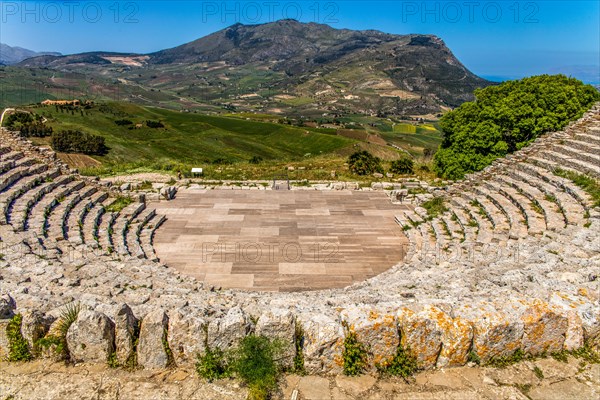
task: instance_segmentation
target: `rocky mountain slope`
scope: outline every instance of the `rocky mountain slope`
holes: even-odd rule
[[[122,83],[173,92],[191,102],[230,101],[234,107],[250,108],[263,111],[292,107],[308,110],[330,111],[339,114],[350,113],[373,114],[418,114],[436,112],[472,99],[473,90],[491,83],[471,73],[456,57],[439,37],[428,35],[396,35],[375,31],[355,31],[344,29],[335,29],[327,25],[286,20],[258,25],[237,24],[187,44],[145,55],[104,53],[98,52],[55,57],[47,56],[27,60],[19,65],[30,67],[46,67],[61,70],[94,73],[119,79]]]
[[[16,64],[26,59],[39,56],[46,55],[60,56],[60,53],[52,52],[37,52],[19,47],[12,47],[4,43],[0,43],[0,64],[7,65]]]

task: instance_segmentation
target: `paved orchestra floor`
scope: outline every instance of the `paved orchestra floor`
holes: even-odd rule
[[[180,191],[174,201],[151,204],[158,212],[167,215],[168,220],[157,232],[154,240],[156,252],[164,264],[216,287],[233,288],[261,291],[294,291],[344,287],[376,275],[390,268],[402,260],[408,242],[393,217],[398,210],[382,192],[338,191],[269,191],[247,190],[196,190]]]

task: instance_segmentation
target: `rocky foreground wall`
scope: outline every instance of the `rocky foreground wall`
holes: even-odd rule
[[[389,304],[376,306],[358,305],[332,311],[331,314],[295,313],[293,309],[275,308],[258,315],[249,314],[237,305],[218,318],[206,317],[205,313],[183,312],[179,310],[155,309],[139,319],[126,304],[116,307],[111,315],[83,307],[67,332],[66,339],[71,361],[103,363],[111,359],[124,366],[133,363],[145,368],[158,369],[174,365],[194,367],[198,354],[204,353],[207,346],[225,350],[235,347],[244,336],[253,333],[283,340],[287,344],[284,363],[290,367],[296,352],[296,342],[300,340],[306,371],[312,374],[340,373],[343,365],[342,354],[347,326],[366,347],[371,370],[392,359],[400,346],[413,352],[422,368],[447,367],[466,365],[470,355],[476,354],[483,363],[505,356],[510,356],[519,349],[527,354],[538,355],[577,349],[586,343],[597,343],[600,331],[598,308],[557,292],[549,303],[538,300],[471,303],[452,308],[442,304],[404,307]],[[47,335],[56,335],[60,318],[37,311],[25,311],[22,315],[22,334],[32,351],[38,347],[37,341]],[[17,307],[11,297],[4,296],[0,303],[0,357],[8,356],[9,339],[6,334],[6,328]],[[53,357],[53,352],[39,350],[40,357]],[[298,335],[297,324],[303,335]]]

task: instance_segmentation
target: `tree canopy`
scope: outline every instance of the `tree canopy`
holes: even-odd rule
[[[355,174],[360,175],[369,175],[376,172],[383,173],[383,169],[381,165],[381,160],[365,150],[354,152],[349,158],[348,161],[350,171]]]
[[[475,91],[476,101],[465,103],[442,117],[440,124],[444,137],[441,145],[434,158],[434,168],[437,173],[446,179],[461,179],[465,174],[481,170],[498,158],[522,148],[544,133],[561,129],[571,121],[578,119],[600,98],[600,93],[590,85],[584,85],[581,81],[561,75],[541,75],[514,81],[510,81]]]

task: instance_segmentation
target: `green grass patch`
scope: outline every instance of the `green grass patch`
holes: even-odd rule
[[[27,341],[23,338],[21,330],[22,324],[22,316],[17,313],[10,321],[7,326],[6,331],[8,342],[8,362],[25,361],[30,361],[33,357],[29,349]]]
[[[128,206],[133,203],[133,199],[129,197],[125,196],[119,196],[110,204],[106,207],[106,211],[114,213],[122,211],[122,210]]]
[[[425,202],[421,204],[421,208],[422,207],[426,209],[429,217],[434,218],[449,210],[448,209],[445,204],[445,199],[442,197],[436,197],[432,199]]]

